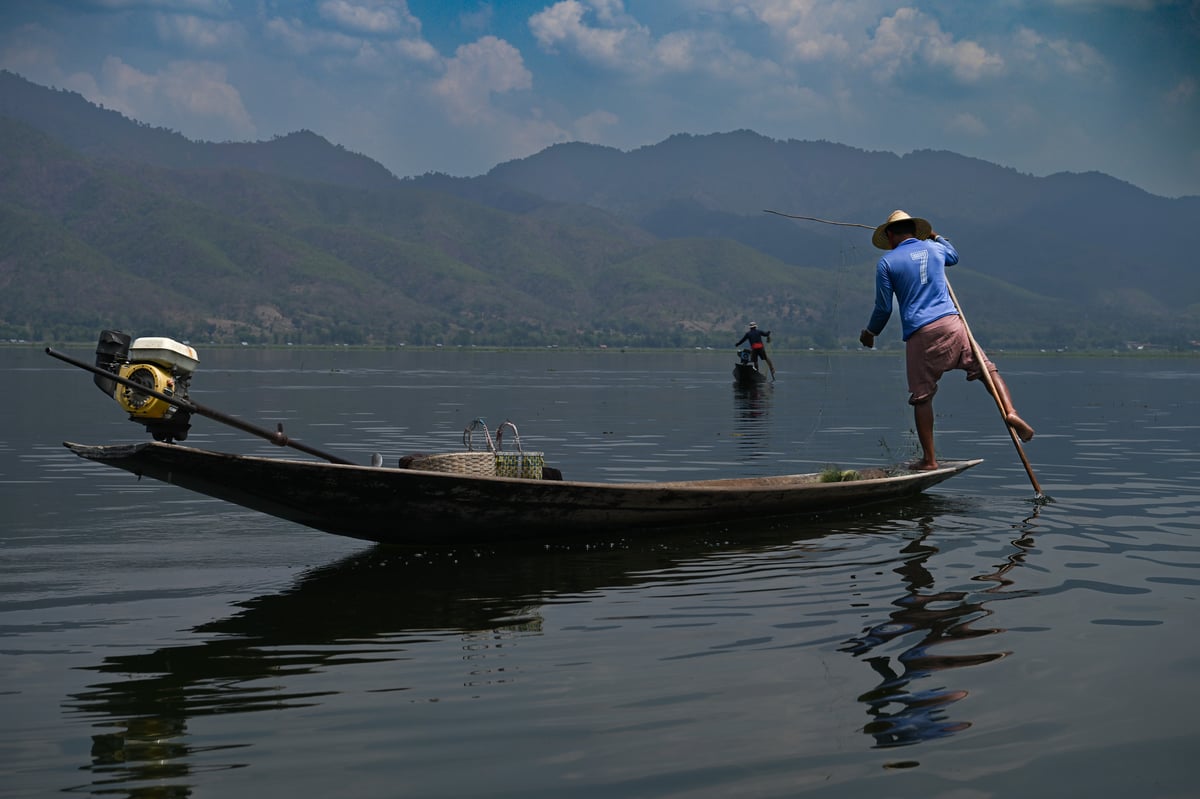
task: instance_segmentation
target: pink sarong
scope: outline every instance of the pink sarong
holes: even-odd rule
[[[967,374],[967,380],[976,380],[982,376],[982,369],[975,358],[966,328],[959,315],[953,314],[936,320],[920,328],[911,335],[906,343],[906,369],[910,395],[909,404],[916,405],[931,400],[937,390],[938,382],[944,373],[953,370],[964,370]],[[988,370],[995,373],[997,367],[984,355]]]

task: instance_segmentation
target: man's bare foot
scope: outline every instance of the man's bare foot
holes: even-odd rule
[[[909,470],[914,471],[931,471],[936,470],[940,467],[936,461],[927,461],[923,459],[910,463],[908,466]]]
[[[1033,428],[1014,412],[1010,412],[1006,417],[1006,422],[1014,431],[1023,442],[1029,442],[1034,436],[1035,432]]]

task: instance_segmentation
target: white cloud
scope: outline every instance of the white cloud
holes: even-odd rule
[[[799,28],[791,28],[787,34],[791,55],[803,62],[816,62],[825,60],[829,58],[843,58],[851,52],[852,48],[843,35],[836,33],[813,32]]]
[[[569,140],[572,136],[531,101],[532,76],[518,50],[506,41],[493,36],[485,36],[474,42],[458,47],[453,57],[446,60],[444,73],[432,86],[431,96],[436,99],[451,128],[443,131],[443,138],[472,137],[474,152],[469,154],[474,159],[488,159],[491,165],[514,158],[528,156],[554,143]],[[602,117],[594,117],[588,120],[599,128]],[[460,165],[466,160],[467,152],[454,159]],[[475,139],[482,132],[484,140]]]
[[[452,118],[461,123],[484,124],[494,116],[490,105],[492,95],[530,88],[532,84],[532,75],[526,67],[520,54],[512,45],[493,36],[487,36],[475,42],[458,47],[454,57],[446,61],[444,74],[434,85],[433,90],[443,101]]]
[[[668,33],[655,42],[644,68],[652,70],[652,77],[662,74],[693,75],[709,77],[739,85],[747,84],[761,87],[764,81],[777,79],[783,76],[783,71],[776,63],[758,58],[737,47],[730,39],[716,32],[688,30]]]
[[[166,42],[180,43],[192,50],[205,51],[214,51],[241,45],[246,40],[246,32],[240,23],[229,21],[220,21],[189,15],[157,14],[154,20],[160,39]]]
[[[738,15],[746,13],[756,19],[773,35],[781,38],[785,45],[784,58],[810,63],[830,59],[843,59],[852,52],[852,46],[843,31],[866,27],[866,19],[857,25],[849,24],[848,15],[862,13],[854,4],[819,2],[815,0],[748,0],[748,2],[733,2],[733,9]],[[717,5],[727,5],[728,0],[724,0]]]
[[[998,75],[1004,71],[1004,61],[999,55],[992,53],[973,41],[955,41],[948,34],[931,35],[928,45],[928,60],[933,65],[947,68],[954,77],[963,83],[973,83],[985,78]]]
[[[597,67],[627,76],[639,83],[648,83],[664,77],[698,75],[742,83],[780,74],[777,65],[756,57],[741,49],[718,29],[707,27],[686,27],[668,31],[657,39],[648,27],[626,14],[621,0],[562,0],[529,18],[529,27],[541,47],[552,54],[567,53]]]
[[[951,117],[947,126],[948,130],[954,133],[964,134],[975,137],[981,137],[990,133],[987,126],[977,115],[967,112],[960,112]]]
[[[529,27],[540,45],[551,53],[565,50],[575,53],[585,60],[608,68],[625,70],[636,69],[647,61],[651,47],[649,30],[626,16],[620,0],[590,0],[586,3],[575,0],[562,0],[530,17]],[[593,16],[602,26],[589,25],[584,16]]]
[[[240,93],[227,81],[225,67],[215,63],[178,61],[172,62],[161,72],[154,74],[140,71],[113,55],[104,60],[98,81],[86,75],[75,75],[68,79],[69,85],[91,100],[137,120],[178,130],[185,129],[189,137],[220,141],[252,138],[256,128],[241,99]]]
[[[460,13],[458,17],[459,24],[464,31],[476,34],[481,34],[489,29],[495,17],[495,7],[489,3],[481,5],[473,11],[465,11]]]
[[[230,14],[231,8],[229,0],[88,0],[89,4],[101,8],[115,10],[146,8],[169,12],[180,12],[204,14],[214,16],[224,16]]]
[[[360,49],[361,39],[341,33],[309,28],[301,19],[276,17],[267,20],[264,26],[264,31],[269,38],[279,42],[294,55],[304,56],[319,52],[330,52],[353,53]]]
[[[327,56],[333,63],[339,61],[363,70],[377,72],[393,69],[395,60],[433,65],[440,61],[439,53],[426,41],[418,37],[367,39],[341,32],[311,27],[299,19],[278,17],[267,20],[263,30],[268,38],[280,43],[284,49],[297,56]]]
[[[610,131],[620,124],[620,118],[614,113],[603,110],[597,110],[583,116],[576,120],[573,126],[574,138],[584,142],[597,143],[603,142]]]
[[[672,70],[681,72],[690,70],[695,66],[697,53],[703,47],[698,47],[697,35],[690,32],[673,32],[662,37],[655,47],[656,60],[666,68]]]
[[[359,0],[355,2],[348,0],[325,0],[319,4],[319,13],[325,19],[350,32],[368,35],[394,35],[399,34],[420,35],[420,22],[410,12],[404,0],[396,2],[384,2],[380,0]]]
[[[435,48],[428,42],[422,39],[402,39],[397,41],[390,43],[387,49],[407,60],[415,62],[433,63],[439,60],[440,56]]]
[[[881,19],[869,46],[862,59],[875,70],[876,78],[887,82],[894,78],[903,70],[922,67],[944,70],[960,83],[971,83],[1002,73],[1005,65],[1002,58],[972,41],[959,41],[942,30],[938,22],[914,8],[900,8],[892,16]]]
[[[1064,75],[1089,76],[1095,79],[1105,79],[1112,73],[1109,64],[1098,51],[1086,43],[1064,39],[1051,39],[1034,30],[1022,27],[1015,33],[1013,55],[1031,69],[1034,75],[1043,79],[1057,79]]]

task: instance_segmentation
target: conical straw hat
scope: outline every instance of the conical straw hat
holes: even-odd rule
[[[916,225],[916,238],[923,240],[929,238],[932,231],[932,225],[924,218],[912,217],[906,212],[902,210],[895,210],[889,216],[887,220],[876,228],[872,237],[872,244],[877,248],[885,250],[891,249],[885,233],[888,226],[899,221],[912,219]]]

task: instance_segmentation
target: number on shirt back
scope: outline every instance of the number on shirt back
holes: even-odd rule
[[[923,249],[914,251],[910,252],[910,257],[915,261],[919,263],[920,281],[921,285],[928,284],[928,252]]]

